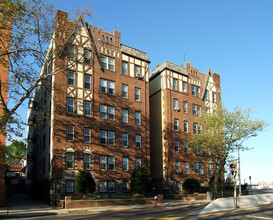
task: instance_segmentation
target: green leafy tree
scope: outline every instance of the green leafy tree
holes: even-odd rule
[[[13,165],[18,165],[23,157],[26,155],[27,151],[25,143],[21,141],[14,141],[14,142],[6,147],[6,155],[5,153],[6,164]]]
[[[84,199],[86,196],[86,194],[90,193],[94,193],[96,189],[96,185],[94,180],[89,170],[85,169],[81,169],[80,171],[79,169],[79,173],[76,180],[76,192],[84,195]]]
[[[130,188],[132,192],[138,192],[140,196],[140,193],[143,192],[147,193],[152,187],[152,183],[150,175],[148,171],[144,168],[140,166],[137,166],[131,174],[131,177]]]
[[[213,192],[213,198],[215,198],[217,191],[219,180],[224,174],[224,167],[230,155],[236,150],[246,150],[250,149],[244,146],[243,147],[243,142],[248,139],[252,137],[257,136],[257,133],[263,131],[268,124],[265,121],[256,119],[252,120],[251,117],[251,110],[247,109],[243,110],[238,107],[230,112],[225,108],[219,105],[216,110],[215,114],[209,114],[203,113],[199,118],[199,124],[202,125],[202,132],[198,135],[192,135],[189,141],[192,148],[197,145],[210,148],[211,154],[210,156],[207,152],[207,161],[213,165],[212,174],[214,177],[214,181],[212,190]]]
[[[183,190],[184,190],[189,193],[192,193],[198,190],[199,190],[200,186],[200,184],[198,180],[194,178],[187,178],[183,183]]]

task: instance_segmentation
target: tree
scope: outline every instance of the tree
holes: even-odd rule
[[[140,166],[137,166],[131,174],[131,177],[130,188],[132,192],[138,192],[140,196],[141,191],[146,193],[151,189],[152,183],[150,175],[148,171],[144,168]]]
[[[76,180],[76,192],[84,195],[84,199],[86,196],[86,194],[90,193],[94,193],[96,188],[96,185],[94,180],[89,170],[85,169],[81,169],[80,171],[79,169],[79,173]]]
[[[14,141],[13,143],[6,147],[6,152],[5,156],[6,160],[6,164],[13,165],[18,165],[23,157],[26,155],[27,151],[25,143],[21,141]]]
[[[209,114],[203,113],[199,118],[199,124],[203,127],[202,131],[199,135],[195,135],[190,138],[189,142],[192,148],[195,146],[205,146],[209,148],[208,152],[211,151],[211,154],[207,153],[207,158],[209,163],[213,165],[212,174],[214,176],[213,193],[213,198],[215,198],[217,191],[219,179],[221,177],[224,175],[224,167],[230,155],[236,150],[246,150],[250,149],[244,146],[243,147],[243,142],[251,137],[257,136],[257,133],[263,131],[267,125],[267,123],[261,120],[256,119],[252,121],[251,116],[252,112],[248,109],[243,110],[237,106],[233,111],[230,112],[225,108],[220,105],[216,110],[215,114]]]
[[[183,183],[183,190],[184,190],[189,193],[193,193],[194,192],[200,188],[200,185],[198,180],[194,178],[187,178]]]

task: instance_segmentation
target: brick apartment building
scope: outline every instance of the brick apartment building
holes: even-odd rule
[[[6,138],[4,134],[5,132],[6,131],[2,131],[1,133],[0,131],[0,206],[4,206],[5,204],[5,152]],[[1,94],[3,99],[6,104],[7,102],[8,90],[8,86],[9,66],[9,61],[8,56],[1,56],[0,61],[0,84]],[[6,45],[0,44],[0,53],[3,54],[9,46],[9,43],[6,42],[6,40],[10,34],[10,31],[7,30],[1,31],[1,36],[2,42],[6,43]],[[0,118],[2,117],[3,111],[2,107],[0,107]]]
[[[150,170],[150,153],[149,90],[149,60],[147,54],[139,50],[120,44],[121,33],[117,31],[110,33],[87,24],[81,16],[77,23],[69,21],[67,12],[58,10],[56,14],[56,26],[53,39],[48,50],[61,55],[51,63],[45,63],[41,73],[59,71],[37,87],[29,104],[28,119],[28,133],[27,182],[29,190],[49,201],[50,194],[53,201],[66,195],[73,195],[75,188],[75,181],[79,169],[84,168],[89,169],[95,179],[98,193],[119,193],[128,192],[129,186],[130,173],[138,164]],[[48,57],[55,56],[49,53]]]
[[[187,141],[189,136],[198,134],[202,128],[198,123],[197,116],[202,112],[213,113],[214,109],[221,100],[220,75],[216,73],[211,73],[209,68],[206,74],[200,73],[198,69],[193,67],[186,61],[185,67],[176,65],[166,61],[150,73],[150,100],[151,144],[151,174],[159,189],[168,189],[178,191],[182,190],[182,183],[186,178],[191,177],[196,178],[205,185],[211,174],[212,165],[209,162],[210,149],[198,147],[191,149]]]

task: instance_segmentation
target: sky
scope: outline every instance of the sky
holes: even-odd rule
[[[84,18],[88,23],[99,27],[111,33],[115,30],[121,31],[121,43],[146,52],[151,60],[150,71],[166,60],[179,65],[187,61],[204,73],[210,67],[212,72],[220,73],[221,78],[222,100],[224,106],[231,110],[235,107],[249,108],[253,109],[253,118],[262,119],[271,124],[264,132],[244,143],[244,145],[255,149],[249,151],[240,152],[241,160],[241,175],[242,183],[249,182],[250,175],[253,183],[264,181],[268,183],[273,182],[273,140],[273,93],[271,89],[273,77],[273,1],[267,0],[172,0],[165,1],[157,0],[92,0],[55,0],[55,8],[60,9],[72,14],[75,8],[90,7],[95,14],[92,18]]]

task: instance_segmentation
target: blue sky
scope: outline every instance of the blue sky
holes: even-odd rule
[[[241,152],[241,166],[242,182],[249,181],[248,177],[252,175],[252,182],[260,181],[273,182],[272,167],[273,169],[273,144],[272,140],[273,134],[273,102],[271,86],[273,79],[273,1],[267,0],[170,0],[166,1],[154,0],[140,0],[136,1],[120,0],[96,0],[92,1],[82,0],[55,0],[55,9],[61,9],[70,13],[77,7],[90,5],[96,16],[85,20],[109,32],[118,29],[121,33],[121,43],[138,49],[147,52],[151,61],[150,71],[166,60],[179,65],[184,63],[184,58],[204,74],[210,66],[212,71],[221,74],[222,98],[223,104],[231,111],[236,105],[245,108],[252,108],[254,112],[253,118],[262,119],[272,124],[264,132],[244,144],[255,149],[247,152]]]

